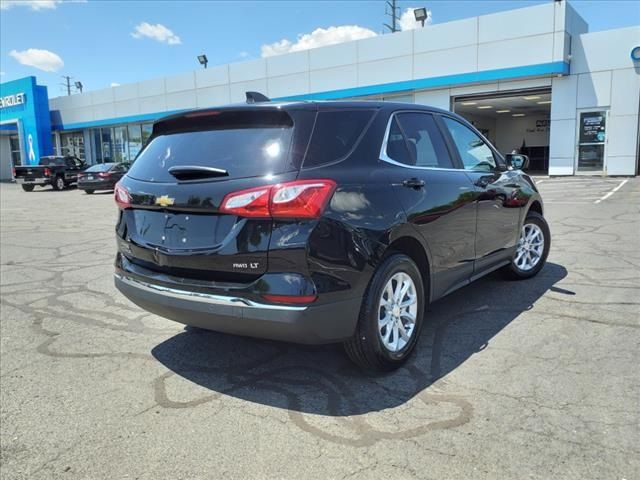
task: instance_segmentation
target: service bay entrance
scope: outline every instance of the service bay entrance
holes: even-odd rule
[[[467,119],[491,141],[502,154],[511,153],[520,153],[528,155],[530,159],[529,172],[537,174],[547,174],[549,167],[549,147],[550,127],[551,89],[534,89],[536,90],[513,91],[479,95],[456,97],[452,99],[452,106],[454,111]]]

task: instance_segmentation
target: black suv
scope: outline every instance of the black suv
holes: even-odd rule
[[[144,310],[196,327],[235,334],[314,344],[344,342],[348,355],[364,369],[391,370],[402,364],[413,350],[424,322],[426,305],[500,267],[512,278],[525,279],[538,273],[546,261],[551,239],[540,196],[532,179],[519,169],[526,167],[527,157],[509,154],[505,160],[470,123],[450,112],[419,105],[378,102],[267,102],[188,112],[155,122],[151,139],[116,188],[115,198],[120,210],[117,232],[116,287]]]

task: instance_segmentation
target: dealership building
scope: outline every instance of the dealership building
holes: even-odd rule
[[[34,164],[42,154],[73,154],[90,163],[133,160],[151,133],[152,122],[170,113],[245,101],[245,91],[257,91],[279,100],[370,99],[425,104],[455,111],[473,123],[503,154],[516,151],[530,155],[532,172],[553,175],[638,175],[640,92],[640,26],[589,33],[588,25],[566,1],[554,1],[541,5],[428,26],[422,28],[292,53],[214,67],[68,96],[48,98],[46,86],[39,86],[33,76],[0,84],[0,180],[12,179],[11,165]]]

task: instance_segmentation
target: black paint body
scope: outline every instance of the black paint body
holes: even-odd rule
[[[326,109],[368,109],[376,112],[353,150],[345,158],[328,165],[305,169],[302,155],[293,154],[285,172],[268,179],[263,177],[167,183],[144,182],[125,176],[120,183],[131,193],[133,208],[122,211],[117,226],[118,250],[116,274],[151,284],[208,294],[232,295],[263,303],[262,294],[317,295],[317,299],[303,313],[287,313],[282,327],[278,313],[211,309],[196,314],[185,306],[136,293],[117,280],[117,285],[130,299],[147,309],[181,322],[228,332],[308,343],[325,343],[343,340],[353,335],[362,297],[378,264],[389,250],[399,250],[415,259],[425,279],[428,301],[433,301],[511,261],[526,212],[531,208],[542,213],[542,200],[533,182],[524,172],[508,170],[501,156],[494,151],[502,164],[493,172],[466,171],[440,116],[451,116],[481,135],[467,122],[453,113],[424,106],[376,102],[292,103],[231,107],[257,110],[278,108],[290,112],[298,128],[310,133],[316,112]],[[282,220],[248,219],[217,213],[225,193],[295,179],[333,179],[338,185],[320,220]],[[455,167],[451,169],[430,169],[396,165],[381,159],[381,149],[391,115],[402,111],[423,112],[434,115]],[[155,201],[164,194],[175,200],[170,207],[156,206]],[[408,186],[406,180],[424,182],[424,186]],[[304,145],[295,144],[291,150],[304,153]],[[234,264],[255,266],[239,269]]]

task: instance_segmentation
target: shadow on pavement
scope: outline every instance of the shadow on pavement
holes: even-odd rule
[[[499,273],[492,274],[432,304],[428,312],[416,353],[402,369],[388,375],[372,375],[364,373],[351,364],[338,345],[311,347],[233,336],[189,328],[153,348],[152,355],[172,372],[219,395],[225,395],[256,403],[306,413],[339,417],[363,414],[400,406],[455,369],[476,353],[486,348],[492,338],[523,312],[531,309],[534,303],[550,289],[563,290],[553,286],[567,275],[566,268],[549,262],[538,276],[531,280],[516,282],[504,281]]]

